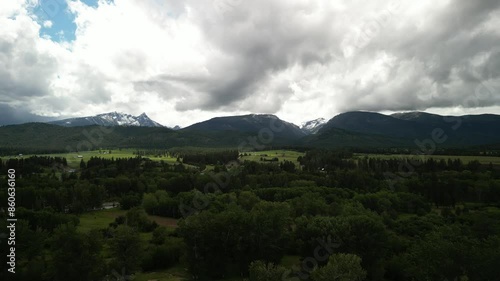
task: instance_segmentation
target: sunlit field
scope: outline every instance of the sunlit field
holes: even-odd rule
[[[133,149],[122,149],[120,150],[101,150],[87,151],[66,153],[46,154],[37,154],[23,155],[22,158],[27,158],[33,156],[40,156],[61,157],[66,158],[69,168],[78,168],[81,160],[88,161],[92,157],[98,157],[106,159],[130,158],[137,157],[137,150]],[[177,162],[177,158],[169,156],[161,156],[153,154],[149,154],[146,150],[146,154],[141,156],[150,159],[154,161],[164,161],[168,163],[173,164]],[[0,158],[4,160],[11,158],[21,158],[18,154],[17,156],[6,156]]]
[[[240,160],[245,161],[245,160],[252,161],[261,162],[265,162],[265,160],[270,160],[274,158],[278,158],[278,162],[280,163],[286,160],[294,163],[298,168],[299,164],[297,158],[300,156],[304,156],[304,153],[296,151],[290,150],[268,150],[264,151],[242,152],[243,156],[240,156]]]

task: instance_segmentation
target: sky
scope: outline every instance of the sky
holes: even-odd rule
[[[489,113],[500,114],[500,0],[463,1],[459,0],[383,1],[335,0],[84,0],[10,0],[0,3],[0,125],[86,116],[115,111],[138,115],[145,111],[153,120],[167,126],[185,126],[214,117],[255,113],[275,114],[282,119],[297,124],[321,117],[329,119],[342,112],[358,110],[382,112],[420,111],[453,115]]]

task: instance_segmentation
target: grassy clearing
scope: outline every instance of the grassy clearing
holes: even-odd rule
[[[431,158],[438,161],[442,160],[455,159],[459,159],[465,164],[475,160],[479,161],[482,164],[487,164],[491,163],[494,165],[500,165],[500,157],[478,156],[471,156],[437,155],[423,155],[419,156],[415,155],[393,154],[355,154],[355,158],[360,158],[367,157],[371,158],[388,159],[403,159],[407,158],[423,160],[431,159]]]
[[[93,229],[98,229],[107,228],[118,216],[125,215],[127,211],[116,208],[112,209],[102,210],[93,211],[85,213],[80,216],[79,215],[80,223],[78,227],[79,231],[83,232],[87,232]],[[166,228],[172,229],[177,228],[178,219],[156,216],[148,216],[151,220],[155,221],[158,225],[168,227]],[[150,234],[152,233],[147,233],[143,236],[147,236],[146,234]]]
[[[269,163],[267,162],[261,161],[261,157],[269,160],[275,157],[278,158],[280,163],[286,160],[293,162],[298,168],[299,164],[297,158],[300,156],[304,156],[305,153],[289,150],[268,150],[266,151],[246,152],[247,156],[241,156],[239,160],[245,161],[245,160],[258,162],[265,163]]]
[[[82,232],[88,232],[92,229],[99,229],[108,227],[118,216],[126,214],[126,211],[116,208],[112,209],[93,211],[80,215],[80,223],[77,229]],[[189,275],[186,270],[180,264],[167,270],[155,272],[139,272],[134,275],[134,280],[143,281],[155,280],[162,281],[174,281],[189,280]],[[177,220],[175,219],[156,216],[149,216],[152,220],[156,221],[159,225],[168,227],[170,229],[177,227]],[[141,240],[147,243],[152,239],[152,232],[148,233],[139,233]],[[103,252],[104,252],[105,257],[110,258],[109,250],[107,244]]]
[[[129,158],[133,158],[138,155],[134,154],[137,150],[133,149],[122,149],[120,150],[100,150],[77,152],[66,153],[48,154],[37,154],[37,156],[63,157],[66,158],[69,167],[74,169],[79,168],[79,165],[82,159],[86,161],[92,157],[98,157],[106,159]],[[147,154],[142,157],[148,158],[154,161],[165,161],[166,163],[173,164],[177,162],[177,158],[173,157],[158,156],[151,154]],[[0,159],[6,160],[10,158],[15,158],[19,156],[7,156]],[[25,155],[23,157],[25,158],[36,155]]]
[[[126,211],[116,208],[112,209],[93,211],[80,215],[80,223],[78,230],[83,232],[87,232],[93,229],[105,228],[116,219],[115,218],[121,215],[125,215]],[[152,280],[163,281],[191,281],[190,275],[185,267],[181,264],[176,264],[178,265],[165,270],[150,272],[139,272],[134,275],[134,280],[139,281],[148,281]],[[170,229],[173,229],[177,227],[177,220],[175,219],[156,216],[148,216],[162,226],[165,226]],[[282,266],[291,267],[295,265],[300,265],[300,256],[284,256],[281,262]],[[151,233],[140,233],[141,240],[145,242],[149,242],[153,234]],[[243,281],[244,279],[237,277],[224,279],[218,281]],[[109,250],[105,249],[105,253],[108,258]]]
[[[98,229],[107,228],[117,217],[121,215],[125,215],[126,211],[117,208],[113,208],[115,209],[111,209],[103,210],[93,211],[83,214],[79,217],[80,221],[78,228],[79,231],[84,232],[88,232],[92,229]]]
[[[156,222],[158,225],[167,227],[168,228],[176,228],[178,227],[177,222],[178,224],[178,220],[173,218],[162,217],[158,216],[151,216],[150,214],[149,218]]]

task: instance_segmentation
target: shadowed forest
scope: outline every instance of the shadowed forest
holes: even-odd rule
[[[7,276],[3,271],[2,280],[120,280],[126,278],[137,280],[352,280],[496,280],[499,276],[500,244],[500,166],[473,161],[464,164],[459,157],[444,159],[422,158],[356,157],[349,151],[311,150],[301,154],[293,161],[279,159],[282,155],[276,153],[278,161],[265,161],[264,157],[256,157],[255,161],[244,160],[244,155],[232,150],[206,151],[178,152],[177,162],[150,159],[139,155],[128,158],[109,158],[93,157],[81,160],[78,169],[68,169],[66,158],[46,156],[4,159],[0,163],[1,178],[7,178],[7,169],[14,169],[16,174],[16,275]],[[3,209],[7,209],[7,193],[2,191],[0,200]],[[2,256],[9,255],[8,243],[2,243]],[[0,187],[7,190],[7,180],[1,180]]]

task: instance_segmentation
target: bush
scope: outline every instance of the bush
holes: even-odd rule
[[[166,238],[163,244],[159,245],[150,245],[149,249],[146,252],[145,257],[142,261],[142,267],[144,271],[149,271],[161,269],[166,269],[178,263],[181,256],[183,252],[183,244],[181,239],[177,238]]]
[[[127,212],[126,215],[126,222],[128,226],[135,228],[142,232],[148,232],[152,231],[159,226],[158,225],[158,224],[150,219],[144,210],[144,209],[137,207],[135,207]]]
[[[249,269],[249,273],[250,281],[259,281],[278,280],[282,280],[283,277],[286,271],[286,268],[269,263],[267,264],[262,261],[255,261],[250,264]]]
[[[128,210],[141,204],[141,197],[139,194],[131,193],[129,194],[127,194],[121,197],[120,202],[121,209],[126,210]]]

